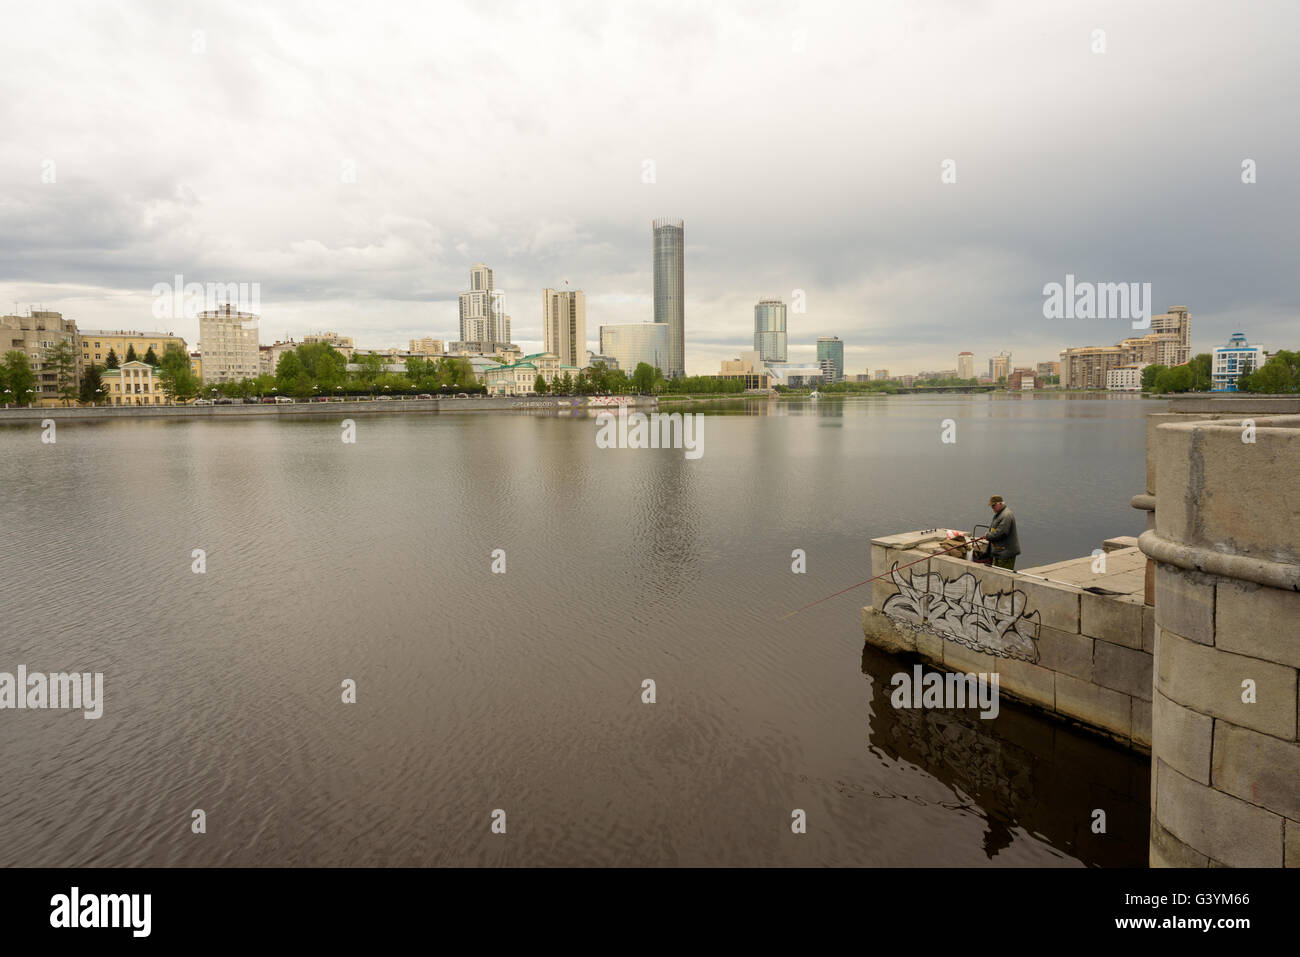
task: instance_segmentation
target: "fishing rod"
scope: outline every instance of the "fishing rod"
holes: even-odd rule
[[[939,553],[935,553],[889,570],[883,573],[836,592],[793,611],[784,616],[779,620],[785,620],[794,615],[837,596],[890,575],[899,570],[929,560]],[[982,536],[965,542],[942,549],[940,553],[945,554],[974,545],[981,541],[985,541],[988,536]]]

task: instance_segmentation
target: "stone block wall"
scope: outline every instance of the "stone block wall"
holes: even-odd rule
[[[1154,866],[1300,866],[1300,494],[1300,416],[1261,416],[1254,420],[1159,415],[1150,430],[1148,491],[1155,493],[1154,525],[1139,538],[1139,545],[1155,566],[1155,676],[1153,693],[1150,863]]]

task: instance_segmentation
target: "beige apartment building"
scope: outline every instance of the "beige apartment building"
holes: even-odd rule
[[[430,337],[424,337],[409,340],[409,353],[416,356],[439,356],[443,354],[443,341]]]
[[[0,316],[0,354],[14,350],[27,354],[36,381],[33,395],[29,397],[34,405],[49,406],[61,404],[57,371],[45,367],[45,351],[63,341],[71,344],[75,361],[71,384],[79,389],[82,366],[80,359],[82,352],[79,334],[74,321],[62,318],[62,313],[42,310],[29,312],[26,316],[10,315]]]
[[[547,288],[543,290],[542,314],[545,351],[556,355],[563,365],[582,367],[587,352],[586,331],[585,294],[582,290],[558,290]]]
[[[958,377],[964,379],[970,379],[975,378],[974,367],[974,354],[969,351],[963,351],[958,354],[958,365],[957,369]]]
[[[1063,389],[1107,389],[1109,371],[1117,368],[1155,364],[1177,366],[1190,361],[1190,319],[1187,306],[1172,306],[1167,313],[1151,317],[1151,331],[1140,337],[1125,338],[1115,346],[1070,348],[1060,352],[1060,379]]]
[[[241,380],[258,376],[261,370],[258,326],[260,318],[257,314],[240,312],[228,304],[218,309],[199,312],[200,340],[199,344],[206,381],[216,383]]]
[[[332,332],[322,332],[303,336],[302,345],[321,343],[327,344],[343,354],[349,362],[355,350],[353,337],[342,336]]]
[[[129,350],[134,350],[135,357],[142,360],[151,347],[160,361],[169,343],[175,343],[188,353],[188,347],[184,339],[171,333],[118,330],[84,330],[80,332],[81,342],[81,357],[84,365],[104,365],[111,350],[120,362],[125,362]]]

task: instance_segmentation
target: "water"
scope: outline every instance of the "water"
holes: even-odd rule
[[[60,423],[56,445],[42,445],[36,425],[0,427],[1,671],[103,671],[106,703],[99,721],[60,711],[0,711],[0,865],[1011,865],[1146,864],[1148,775],[1146,761],[1004,702],[999,719],[892,710],[883,687],[900,662],[864,647],[858,616],[871,591],[861,588],[788,619],[786,612],[870,576],[869,538],[902,530],[987,523],[989,493],[1002,493],[1018,515],[1023,567],[1086,554],[1111,535],[1139,533],[1143,519],[1127,502],[1144,487],[1144,415],[1164,402],[942,396],[732,406],[705,419],[702,459],[671,450],[598,450],[594,420],[521,413],[358,417],[356,445],[342,444],[338,420]],[[1094,807],[1108,809],[1107,835],[1089,832]],[[807,551],[807,574],[791,574],[793,549]],[[794,808],[807,812],[807,834],[790,833]],[[506,811],[507,834],[490,833],[493,810]],[[357,704],[341,703],[343,680],[356,680]],[[940,443],[945,418],[956,421],[957,444]],[[206,812],[206,834],[190,833],[193,809]],[[206,550],[206,574],[192,573],[193,549]],[[657,703],[640,701],[645,678],[656,681]],[[491,573],[493,550],[505,550],[506,574]]]

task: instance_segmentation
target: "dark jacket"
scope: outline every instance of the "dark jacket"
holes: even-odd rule
[[[990,552],[997,557],[1012,557],[1021,554],[1016,527],[1016,521],[1012,511],[1008,506],[1004,506],[993,518],[987,537],[990,543]]]

